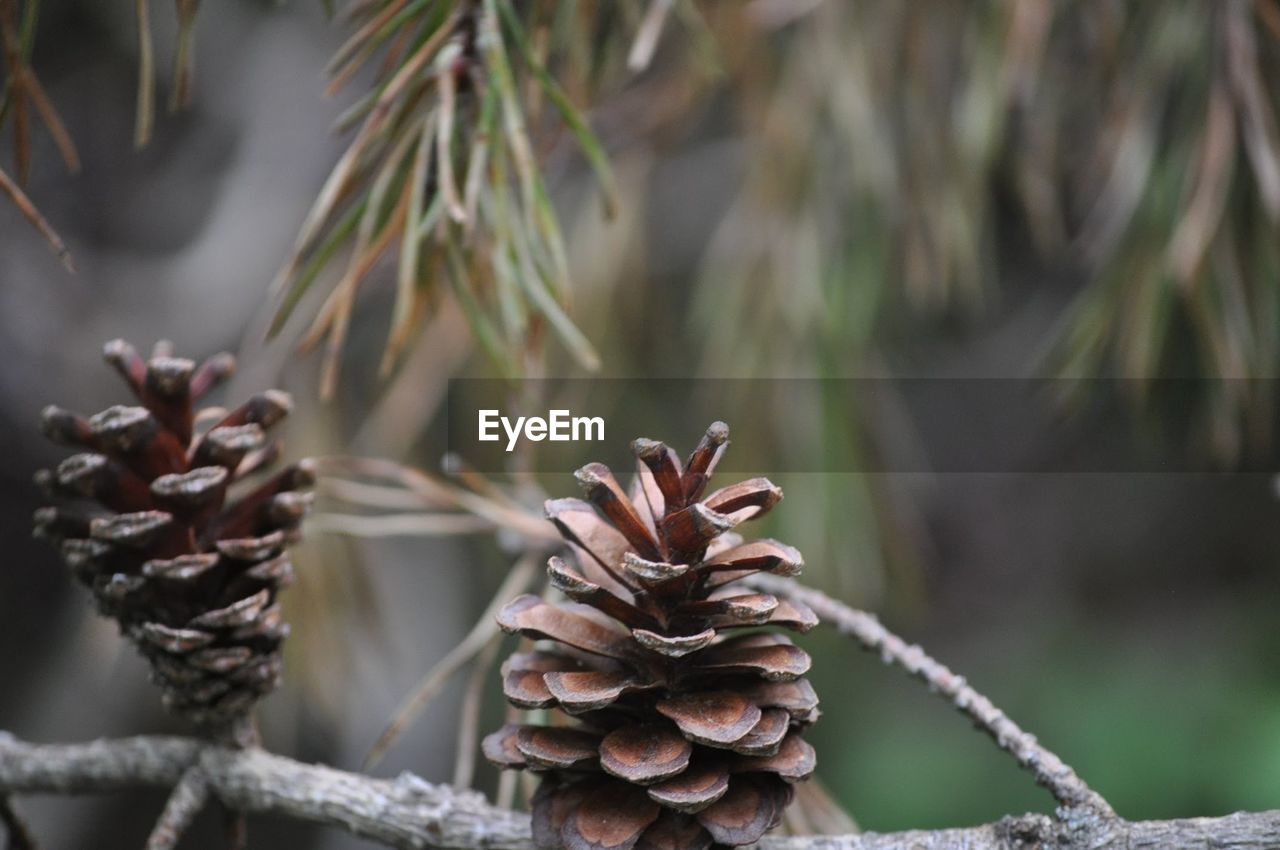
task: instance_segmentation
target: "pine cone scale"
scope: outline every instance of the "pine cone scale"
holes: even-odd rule
[[[566,848],[570,850],[629,850],[633,848],[646,828],[658,819],[662,809],[640,789],[624,783],[606,783],[589,790],[578,805],[570,811],[560,832]]]
[[[641,725],[624,726],[612,731],[601,740],[598,747],[600,764],[605,772],[634,784],[647,785],[670,778],[681,773],[688,767],[693,751],[691,743],[670,726],[649,723]]]
[[[691,817],[668,809],[663,811],[658,820],[643,833],[637,845],[638,850],[706,850],[711,844],[710,835]]]
[[[753,843],[780,819],[781,813],[790,800],[791,789],[769,784],[756,776],[746,776],[731,784],[729,791],[717,801],[696,815],[697,820],[707,831],[715,843],[731,846],[738,846]]]
[[[533,595],[526,595],[518,598],[504,607],[498,616],[498,624],[504,631],[549,639],[592,654],[621,659],[635,658],[636,652],[626,633],[602,624],[583,614],[563,606],[554,606]]]
[[[729,786],[729,771],[723,762],[701,755],[697,763],[678,776],[648,788],[648,796],[666,807],[687,814],[694,814],[706,808],[724,796]]]
[[[656,711],[672,720],[691,740],[712,746],[730,745],[746,736],[759,722],[762,716],[761,708],[741,693],[727,690],[719,690],[684,694],[659,701],[654,706]]]
[[[544,768],[572,769],[584,767],[597,761],[600,755],[601,737],[582,730],[559,727],[524,726],[517,729],[515,737],[515,747],[529,765]]]
[[[579,714],[613,705],[622,695],[651,687],[627,673],[592,671],[578,672],[549,672],[542,675],[543,681],[552,698],[552,704],[558,703],[568,714]]]

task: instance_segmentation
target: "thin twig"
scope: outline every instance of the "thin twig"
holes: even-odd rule
[[[396,739],[415,720],[451,677],[482,651],[498,630],[495,618],[501,607],[528,585],[540,560],[540,554],[526,554],[515,564],[483,613],[465,637],[431,668],[418,685],[403,701],[365,759],[364,767],[367,771],[379,762]]]
[[[342,501],[370,508],[411,510],[437,506],[420,495],[404,488],[346,480],[326,475],[317,481],[316,491],[318,495],[331,496]]]
[[[192,93],[194,38],[194,23],[200,0],[177,0],[178,26],[177,44],[174,61],[173,88],[171,93],[170,110],[175,112],[190,106]]]
[[[463,223],[467,221],[467,215],[458,191],[453,159],[453,143],[457,98],[457,76],[462,54],[462,40],[459,38],[444,48],[436,59],[438,87],[440,95],[440,118],[436,125],[436,162],[438,169],[438,182],[451,218],[456,222]]]
[[[75,144],[39,80],[29,67],[23,67],[23,74],[26,91],[47,129],[65,164],[68,171],[74,174],[80,172],[81,162]]]
[[[1060,805],[1070,809],[1084,808],[1105,816],[1114,814],[1109,804],[1086,784],[1068,765],[1010,719],[987,698],[970,686],[965,679],[928,655],[917,645],[910,645],[884,627],[874,615],[848,606],[816,590],[805,587],[789,579],[767,574],[758,574],[743,581],[767,593],[806,604],[823,621],[859,641],[866,649],[878,652],[886,663],[895,664],[929,685],[931,690],[943,696],[995,740],[1000,748],[1014,757],[1021,766],[1032,773],[1037,783],[1048,789]]]
[[[527,507],[512,500],[491,484],[486,492],[473,492],[439,480],[419,470],[391,461],[373,458],[330,456],[316,459],[317,469],[322,477],[337,475],[354,475],[393,481],[419,495],[430,504],[449,506],[487,520],[494,527],[516,532],[527,538],[530,546],[559,546],[562,539],[551,523]]]
[[[18,182],[25,184],[29,176],[30,156],[30,134],[27,101],[25,63],[17,32],[18,25],[18,10],[14,0],[0,0],[0,37],[8,78],[8,94],[11,99],[14,130],[14,152],[15,166]]]
[[[457,736],[457,746],[453,784],[453,788],[462,789],[471,787],[474,777],[478,745],[483,693],[502,643],[502,634],[494,634],[476,660],[468,680],[461,706]]]
[[[517,771],[503,770],[500,774],[498,786],[495,797],[497,807],[504,810],[509,810],[514,808],[518,782],[523,773]],[[504,724],[517,724],[521,722],[526,710],[508,703],[505,707],[504,714]],[[518,651],[526,651],[534,642],[527,638],[520,638]]]
[[[313,516],[307,523],[311,532],[328,532],[363,537],[467,535],[493,531],[495,526],[489,521],[466,514],[431,514],[427,513],[389,514],[377,516],[366,516],[326,513]]]
[[[628,55],[627,64],[629,70],[635,73],[643,71],[649,66],[674,0],[651,0],[643,21]]]
[[[830,794],[820,780],[815,778],[796,788],[796,801],[794,807],[803,809],[810,823],[811,831],[820,834],[834,835],[859,832],[860,829],[854,819]]]
[[[210,797],[210,789],[203,771],[196,765],[185,770],[171,793],[161,815],[146,844],[146,850],[173,850],[191,823],[204,807]]]

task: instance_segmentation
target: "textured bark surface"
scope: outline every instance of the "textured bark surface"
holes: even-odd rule
[[[276,813],[342,830],[396,848],[438,847],[459,850],[532,850],[528,816],[492,807],[481,795],[434,785],[408,773],[388,781],[303,763],[255,749],[237,750],[180,737],[140,737],[75,744],[38,745],[0,733],[0,794],[96,792],[143,786],[174,787],[192,767],[201,771],[211,795],[232,810]],[[1280,811],[1169,821],[1130,822],[1086,809],[1067,809],[1060,821],[1036,814],[1012,817],[981,827],[878,835],[766,838],[759,846],[771,850],[1024,850],[1047,847],[1063,850],[1137,850],[1141,848],[1168,850],[1273,850],[1280,847]]]

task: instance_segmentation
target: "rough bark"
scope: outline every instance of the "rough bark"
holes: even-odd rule
[[[206,779],[198,766],[194,766],[185,771],[170,796],[162,813],[147,842],[146,850],[172,850],[176,848],[185,830],[204,807],[210,792]]]
[[[0,794],[102,792],[142,786],[174,787],[194,767],[205,779],[209,793],[231,810],[275,813],[339,829],[396,848],[438,847],[459,850],[532,850],[528,816],[494,807],[475,792],[456,792],[406,773],[394,779],[379,779],[299,762],[257,749],[234,749],[182,737],[139,737],[74,744],[33,745],[0,732]],[[1130,822],[1087,808],[1061,809],[1059,820],[1040,815],[1013,816],[985,826],[924,832],[811,837],[769,837],[760,846],[765,850],[1024,850],[1046,846],[1061,850],[1136,850],[1141,847],[1168,850],[1265,850],[1280,847],[1280,811],[1169,821]]]

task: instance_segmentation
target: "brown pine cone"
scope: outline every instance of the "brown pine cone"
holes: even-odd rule
[[[102,613],[117,620],[122,631],[151,663],[153,680],[162,687],[165,706],[213,734],[233,733],[256,700],[274,688],[280,676],[282,643],[288,632],[276,596],[292,579],[292,566],[284,548],[296,539],[300,522],[309,507],[314,474],[308,461],[288,466],[256,486],[235,486],[276,461],[280,445],[267,439],[267,431],[289,413],[292,401],[282,392],[268,390],[229,412],[213,411],[212,427],[197,433],[195,403],[234,371],[234,358],[221,353],[200,365],[174,356],[162,342],[148,361],[119,339],[104,348],[105,359],[121,373],[142,406],[115,406],[88,418],[51,405],[43,411],[42,430],[55,441],[88,449],[39,474],[36,480],[51,498],[74,500],[74,505],[42,508],[35,516],[36,534],[53,541],[76,576],[90,588]]]
[[[727,444],[728,428],[717,421],[683,466],[666,445],[643,439],[633,442],[639,470],[629,497],[606,466],[592,463],[576,473],[589,501],[562,499],[547,502],[547,513],[577,555],[577,569],[557,557],[548,564],[551,582],[573,602],[551,603],[530,594],[510,602],[497,618],[503,630],[548,642],[511,657],[503,667],[504,692],[511,703],[529,709],[558,708],[573,720],[553,726],[509,725],[485,738],[484,754],[499,767],[537,770],[544,779],[532,802],[535,842],[547,850],[690,850],[751,844],[779,822],[792,797],[791,783],[811,776],[816,756],[799,731],[817,718],[817,696],[803,676],[811,664],[808,655],[779,633],[757,630],[741,635],[738,629],[775,625],[804,632],[818,621],[808,608],[772,596],[734,589],[732,582],[759,570],[795,576],[803,564],[796,549],[770,539],[746,543],[730,529],[769,510],[783,495],[768,479],[756,478],[703,495],[708,479]]]

